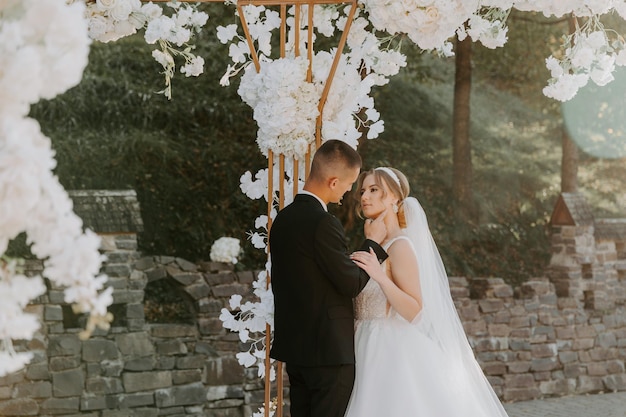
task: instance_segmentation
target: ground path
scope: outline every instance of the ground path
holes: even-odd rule
[[[626,417],[626,392],[619,392],[618,393],[572,396],[520,402],[504,405],[510,417]]]

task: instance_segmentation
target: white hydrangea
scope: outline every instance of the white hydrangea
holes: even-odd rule
[[[8,242],[24,231],[33,254],[45,260],[43,274],[57,285],[65,287],[65,301],[72,304],[76,311],[90,313],[87,328],[80,336],[87,337],[96,326],[107,328],[112,316],[105,310],[112,303],[111,288],[102,291],[107,278],[98,275],[103,258],[99,253],[100,241],[96,234],[82,231],[82,222],[72,211],[72,202],[52,171],[56,164],[49,139],[43,135],[37,122],[27,117],[30,106],[42,98],[50,99],[77,84],[87,63],[89,49],[88,24],[84,18],[86,10],[84,3],[53,0],[8,0],[0,3],[0,87],[0,255],[6,251]],[[14,261],[2,256],[0,265],[0,376],[16,371],[25,365],[32,356],[29,352],[16,353],[12,347],[12,339],[31,339],[39,326],[36,317],[24,313],[24,308],[28,302],[46,291],[41,277],[24,277]],[[123,14],[125,9],[120,0],[99,0],[94,6],[118,15]]]
[[[219,262],[235,264],[238,262],[238,258],[241,253],[241,248],[239,239],[230,237],[221,237],[214,242],[210,251],[210,259],[214,262]]]
[[[320,91],[314,84],[306,82],[307,62],[303,56],[295,58],[283,58],[272,61],[262,61],[259,73],[252,65],[247,67],[241,81],[238,92],[244,102],[253,107],[253,116],[259,127],[257,135],[257,143],[262,153],[267,156],[270,150],[277,154],[283,154],[289,158],[303,159],[314,136],[316,119],[319,113],[318,107]]]

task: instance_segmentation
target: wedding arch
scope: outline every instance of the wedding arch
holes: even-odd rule
[[[241,189],[250,199],[265,199],[268,211],[257,218],[251,238],[254,246],[269,255],[266,239],[276,212],[289,203],[307,176],[312,153],[327,138],[342,139],[356,148],[362,134],[373,140],[385,128],[371,95],[372,88],[386,84],[407,62],[400,50],[398,39],[408,38],[423,49],[446,57],[454,53],[450,39],[469,37],[492,49],[504,45],[507,39],[506,20],[512,9],[537,12],[558,17],[569,14],[575,17],[575,31],[564,38],[561,48],[545,60],[551,75],[543,94],[563,102],[571,99],[589,80],[600,86],[610,83],[615,67],[626,65],[625,39],[619,32],[605,27],[601,18],[610,13],[626,18],[626,2],[617,0],[407,0],[391,2],[384,0],[226,0],[225,7],[233,6],[240,23],[217,28],[217,38],[229,47],[230,62],[220,84],[227,86],[230,78],[242,73],[238,93],[253,109],[253,116],[258,125],[257,143],[268,162],[267,169],[241,176]],[[25,231],[34,254],[45,260],[43,275],[66,288],[65,301],[74,305],[75,311],[91,313],[83,338],[98,326],[106,329],[112,318],[105,308],[112,303],[111,288],[105,288],[106,276],[100,274],[99,240],[91,231],[83,232],[66,193],[52,172],[55,162],[49,139],[42,134],[36,121],[28,117],[30,106],[43,98],[49,99],[80,83],[91,40],[110,42],[143,29],[146,43],[158,45],[151,55],[162,65],[166,85],[162,92],[170,99],[175,71],[190,77],[203,73],[204,60],[193,53],[192,36],[207,24],[208,16],[186,0],[172,2],[132,0],[0,0],[0,149],[0,253],[5,254],[9,240]],[[271,362],[266,349],[271,340],[273,306],[268,263],[254,285],[258,302],[242,302],[241,295],[234,295],[220,316],[226,328],[238,333],[240,340],[251,347],[236,356],[243,366],[257,366],[265,382],[265,408],[256,414],[260,415],[282,414],[282,366]],[[3,255],[0,264],[0,376],[17,371],[30,360],[31,354],[13,350],[12,340],[32,338],[38,327],[37,318],[24,312],[28,302],[46,291],[41,277],[23,277],[18,262]],[[328,48],[313,48],[321,37],[340,40]],[[272,382],[278,374],[275,400],[271,396]],[[223,2],[219,0],[196,0],[192,3]],[[271,42],[277,30],[279,41]]]

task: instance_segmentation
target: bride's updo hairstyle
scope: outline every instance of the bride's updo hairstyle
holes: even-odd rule
[[[384,185],[383,190],[383,197],[386,197],[388,191],[398,198],[398,212],[397,214],[400,227],[405,229],[406,225],[406,221],[403,204],[405,198],[409,197],[410,189],[409,184],[405,175],[397,169],[389,167],[379,167],[361,173],[358,178],[355,196],[357,200],[356,212],[359,217],[363,218],[360,202],[360,191],[363,187],[363,182],[368,175],[373,175],[376,183]],[[387,170],[391,171],[396,177],[389,173]]]

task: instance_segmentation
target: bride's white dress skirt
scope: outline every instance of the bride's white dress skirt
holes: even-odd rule
[[[356,301],[356,325],[355,338],[356,372],[355,382],[346,417],[499,417],[507,415],[474,358],[459,358],[451,355],[429,337],[424,323],[420,323],[420,317],[410,323],[392,311],[388,313],[384,295],[376,282],[371,280]]]

